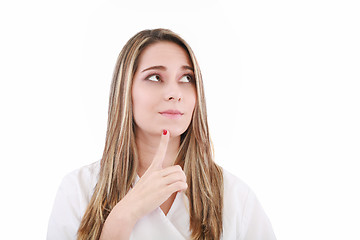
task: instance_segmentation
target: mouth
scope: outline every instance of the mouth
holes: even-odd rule
[[[184,113],[179,112],[181,111],[175,110],[165,110],[167,111],[159,112],[162,116],[172,119],[177,119],[181,117]]]

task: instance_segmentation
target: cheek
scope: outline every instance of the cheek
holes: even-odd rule
[[[153,108],[154,102],[154,97],[152,97],[152,92],[145,89],[143,89],[139,87],[132,89],[132,100],[134,115],[142,115],[146,114],[146,110],[150,110]]]
[[[196,94],[196,89],[191,89],[193,90],[189,92],[187,97],[188,101],[187,105],[190,110],[190,107],[193,111],[194,110],[196,103],[197,99]]]

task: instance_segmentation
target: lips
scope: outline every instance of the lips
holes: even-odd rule
[[[160,114],[164,114],[162,113],[167,114],[182,114],[180,115],[184,114],[177,110],[165,110],[167,111],[160,112]]]
[[[177,110],[167,110],[165,111],[159,112],[162,116],[172,119],[177,119],[181,117],[184,114]]]

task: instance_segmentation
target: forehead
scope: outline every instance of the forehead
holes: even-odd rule
[[[160,41],[162,42],[157,42],[150,45],[145,48],[142,52],[139,57],[139,67],[145,67],[151,65],[165,65],[171,63],[179,63],[177,64],[192,66],[189,56],[186,50],[177,44],[172,42],[166,41]]]

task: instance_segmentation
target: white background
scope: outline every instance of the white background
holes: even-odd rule
[[[123,2],[119,1],[10,1],[0,3],[1,42],[0,47],[0,119],[1,235],[9,239],[45,239],[48,219],[59,183],[66,173],[101,158],[105,137],[109,91],[112,73],[118,53],[127,40],[141,29],[159,27],[170,28],[188,41],[197,55],[204,78],[210,129],[215,148],[216,162],[240,177],[255,191],[271,221],[278,239],[360,239],[360,168],[358,164],[360,156],[360,10],[358,1],[327,1],[313,0],[291,1],[204,1],[169,1],[161,0]]]

